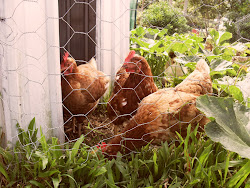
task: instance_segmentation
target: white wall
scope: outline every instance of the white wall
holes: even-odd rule
[[[29,1],[17,0],[0,0],[0,16],[6,17],[5,21],[0,22],[0,87],[0,126],[4,131],[6,136],[4,142],[10,142],[14,143],[17,139],[16,123],[18,122],[25,131],[31,119],[35,116],[37,128],[41,128],[47,137],[56,136],[62,141],[64,141],[60,76],[60,67],[58,13],[58,0]],[[97,60],[98,68],[114,78],[115,74],[122,64],[129,51],[129,42],[130,0],[97,0]]]
[[[15,142],[17,138],[16,123],[19,122],[22,128],[26,129],[31,119],[35,116],[37,128],[41,128],[47,137],[56,136],[62,141],[64,141],[64,137],[62,111],[61,96],[59,46],[58,0],[30,1],[10,0],[12,1],[5,1],[4,8],[4,17],[7,19],[1,23],[1,30],[0,37],[4,51],[2,61],[1,59],[2,88],[1,88],[5,124],[1,125],[6,131],[6,141]]]
[[[96,49],[97,53],[97,60],[98,68],[114,78],[114,76],[122,64],[124,60],[129,52],[129,37],[130,33],[129,29],[130,17],[130,0],[97,0],[97,23],[96,27],[97,31],[97,45]]]

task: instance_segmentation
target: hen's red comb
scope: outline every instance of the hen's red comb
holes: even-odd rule
[[[134,57],[135,53],[135,51],[133,50],[131,50],[125,60],[125,62],[130,62],[130,60]]]
[[[100,143],[102,144],[99,143],[97,147],[99,149],[105,149],[107,146],[108,145],[104,142]]]
[[[64,52],[63,59],[65,62],[68,58],[69,54],[68,52]]]

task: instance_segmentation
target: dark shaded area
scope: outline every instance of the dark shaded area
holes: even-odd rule
[[[59,19],[60,38],[60,45],[61,49],[60,51],[61,59],[64,52],[64,48],[69,52],[74,59],[76,59],[78,65],[89,61],[96,54],[95,50],[96,46],[96,0],[77,0],[76,2],[73,0],[59,0],[59,14],[60,20]]]

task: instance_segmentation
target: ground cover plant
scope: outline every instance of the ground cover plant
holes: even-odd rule
[[[181,137],[171,143],[164,143],[159,147],[154,147],[146,146],[141,152],[132,154],[125,158],[120,155],[115,159],[109,160],[104,158],[101,152],[94,153],[92,149],[84,144],[84,137],[82,136],[74,143],[68,143],[61,146],[56,137],[46,141],[45,137],[41,132],[41,137],[37,139],[37,128],[35,128],[35,121],[33,118],[27,132],[19,128],[19,140],[13,150],[5,149],[1,148],[0,153],[1,158],[0,169],[1,174],[0,179],[2,187],[106,187],[244,187],[248,187],[249,181],[249,159],[242,158],[236,153],[228,151],[219,143],[215,143],[205,136],[205,134],[197,132],[197,127],[192,133],[190,125],[186,139]],[[197,138],[197,134],[201,135]]]

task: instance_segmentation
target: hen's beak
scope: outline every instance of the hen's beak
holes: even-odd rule
[[[65,67],[63,60],[60,65],[61,71],[61,73],[65,71],[67,67]]]
[[[127,62],[125,62],[122,67],[126,69],[130,67],[129,66]]]

